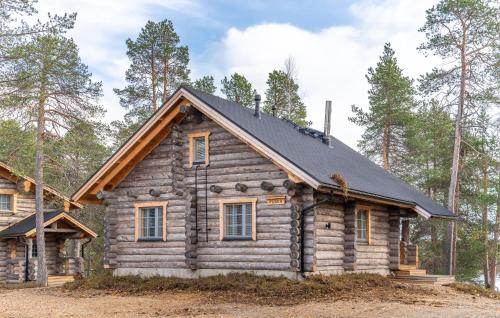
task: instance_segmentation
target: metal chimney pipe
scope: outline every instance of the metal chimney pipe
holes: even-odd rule
[[[329,146],[329,147],[333,147],[331,135],[331,119],[332,105],[332,101],[327,100],[325,104],[325,112],[324,131],[324,135]]]
[[[260,112],[260,106],[261,96],[254,90],[255,111],[254,116],[258,118],[260,118],[261,117]]]

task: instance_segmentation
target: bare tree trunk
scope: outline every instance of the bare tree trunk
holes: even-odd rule
[[[383,164],[384,170],[389,171],[390,171],[389,153],[390,151],[390,128],[388,123],[384,123],[383,143],[383,154],[382,152],[383,160]]]
[[[489,260],[489,254],[488,221],[488,204],[486,201],[481,203],[482,207],[482,212],[483,238],[484,252],[483,267],[484,283],[486,288],[490,288]],[[486,197],[488,193],[488,165],[487,160],[483,160],[481,169],[482,171],[482,185],[483,195]]]
[[[490,288],[494,290],[496,289],[497,263],[497,253],[498,245],[500,237],[500,186],[498,186],[497,192],[496,213],[496,217],[494,229],[494,236],[492,244],[492,253],[490,261]],[[499,171],[500,173],[500,168]]]
[[[162,103],[165,103],[169,95],[168,94],[168,82],[167,78],[169,70],[168,67],[168,63],[169,59],[168,55],[164,53],[163,66],[163,88]]]
[[[467,67],[465,51],[466,45],[466,33],[464,32],[461,50],[461,63],[460,84],[459,101],[456,118],[455,119],[455,132],[453,154],[451,173],[448,195],[448,207],[456,216],[457,212],[458,202],[456,199],[456,194],[458,182],[458,176],[460,160],[461,140],[462,120],[465,101],[466,79],[466,67]],[[448,238],[450,243],[448,256],[449,258],[448,262],[449,264],[448,273],[453,276],[454,270],[454,266],[456,255],[456,221],[450,221],[448,225]]]
[[[43,177],[43,165],[44,155],[43,151],[44,143],[45,119],[45,81],[43,78],[40,97],[38,108],[36,147],[36,159],[35,176],[36,188],[35,192],[36,230],[36,238],[38,255],[37,256],[37,284],[41,286],[47,286],[48,282],[48,277],[45,254],[45,246],[44,229],[43,225],[44,221],[44,203],[43,192],[44,188]]]
[[[152,93],[152,97],[153,113],[155,113],[157,109],[157,90],[156,92],[157,79],[156,72],[155,63],[154,46],[152,46],[151,51],[151,67]]]

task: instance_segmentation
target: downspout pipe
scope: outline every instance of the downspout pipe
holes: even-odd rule
[[[86,245],[90,243],[92,240],[92,238],[89,238],[86,242],[82,243],[81,248],[81,257],[84,258],[85,258],[85,249]]]
[[[81,247],[81,251],[80,251],[83,262],[85,262],[85,248],[87,244],[89,244],[92,240],[92,238],[89,238],[86,242],[82,243]],[[89,258],[87,266],[84,265],[87,272],[87,277],[91,276],[90,275],[90,258]]]
[[[305,213],[314,208],[323,204],[333,202],[333,200],[331,199],[325,199],[316,203],[301,209],[300,226],[300,233],[301,237],[300,242],[300,272],[304,278],[305,276]]]

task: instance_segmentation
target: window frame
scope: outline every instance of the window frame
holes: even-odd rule
[[[234,199],[223,199],[219,200],[219,221],[220,225],[219,230],[219,237],[220,241],[235,241],[239,240],[244,241],[256,241],[256,214],[257,198],[238,198]],[[251,237],[247,238],[230,238],[226,237],[225,232],[225,204],[251,204],[252,209],[251,213],[252,219],[252,232]]]
[[[11,210],[6,210],[0,209],[0,214],[1,212],[6,213],[16,213],[17,209],[17,197],[18,193],[16,190],[12,189],[0,189],[0,195],[5,195],[10,196],[10,206]]]
[[[355,234],[356,242],[359,243],[371,245],[372,233],[371,234],[372,223],[371,218],[372,220],[372,209],[370,206],[364,205],[357,205],[355,208],[355,227],[356,229]],[[362,239],[358,238],[358,215],[361,211],[366,211],[367,216],[366,225],[366,239]]]
[[[141,241],[167,241],[167,211],[168,201],[149,201],[147,202],[139,202],[134,204],[135,212],[135,223],[134,238],[136,242]],[[140,236],[141,230],[140,225],[141,227],[141,208],[162,208],[162,238],[141,238]]]
[[[190,133],[188,134],[189,142],[189,164],[191,168],[194,165],[208,165],[209,163],[209,138],[210,132],[208,131],[202,131],[204,132],[200,132]],[[195,163],[194,160],[194,140],[201,137],[205,137],[205,162],[203,163]]]

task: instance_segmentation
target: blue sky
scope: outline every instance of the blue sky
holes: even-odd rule
[[[436,59],[428,58],[417,52],[416,48],[425,38],[417,30],[424,22],[426,9],[432,6],[435,0],[355,0],[291,1],[167,0],[39,0],[38,9],[42,15],[48,13],[78,12],[77,24],[70,34],[79,46],[82,58],[94,75],[95,79],[103,82],[104,94],[101,103],[108,109],[106,120],[120,119],[124,113],[111,89],[125,86],[124,75],[129,63],[126,56],[125,40],[129,37],[135,38],[144,24],[149,20],[158,21],[164,19],[172,20],[183,44],[189,46],[191,59],[190,66],[194,79],[207,74],[214,76],[218,85],[223,77],[237,71],[245,75],[263,95],[268,72],[283,67],[284,60],[292,56],[297,66],[301,93],[314,128],[322,129],[324,101],[328,99],[333,100],[333,134],[354,148],[363,130],[348,121],[352,104],[368,108],[367,92],[368,87],[364,76],[368,68],[376,63],[385,42],[391,42],[406,74],[416,77],[440,62]]]

